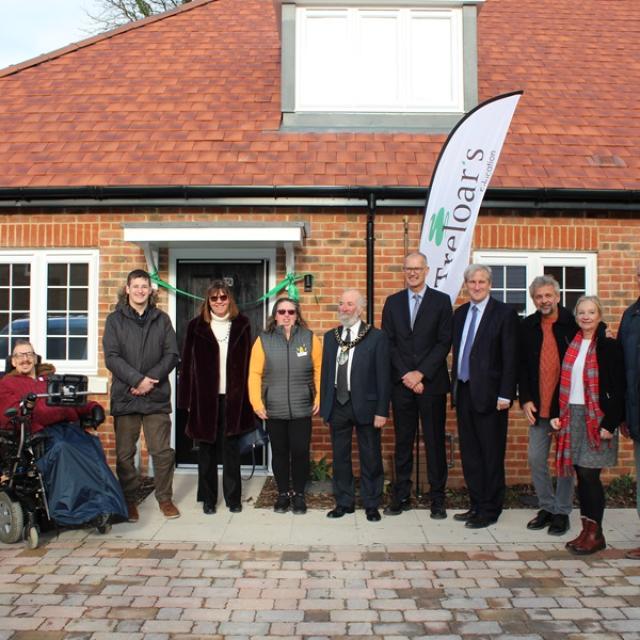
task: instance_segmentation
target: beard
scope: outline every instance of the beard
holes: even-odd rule
[[[356,324],[360,317],[356,314],[352,315],[344,314],[339,314],[339,319],[341,323],[345,328],[349,328]]]

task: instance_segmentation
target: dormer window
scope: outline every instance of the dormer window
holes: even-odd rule
[[[316,0],[282,0],[282,62],[283,82],[282,97],[283,127],[288,128],[327,129],[425,129],[429,131],[446,131],[467,111],[477,104],[476,1],[443,2],[436,0],[416,0],[412,2],[339,0],[323,5]]]

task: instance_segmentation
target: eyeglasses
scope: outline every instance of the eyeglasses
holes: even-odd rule
[[[278,309],[277,312],[278,315],[283,315],[288,314],[288,315],[292,316],[296,314],[296,310],[294,309]]]
[[[21,353],[16,353],[11,356],[17,360],[30,360],[34,358],[35,358],[36,354],[33,352],[25,352]]]
[[[418,273],[424,271],[425,267],[405,267],[403,268],[404,272],[413,273]]]
[[[221,294],[217,295],[211,295],[209,298],[210,301],[215,302],[219,300],[223,302],[228,300],[228,295],[226,294]]]

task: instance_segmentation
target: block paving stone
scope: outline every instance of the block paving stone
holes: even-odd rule
[[[239,545],[71,540],[52,542],[32,552],[19,545],[0,546],[0,640],[121,640],[173,640],[205,638],[248,639],[420,639],[499,638],[503,640],[640,640],[640,563],[625,559],[623,550],[610,549],[592,557],[574,559],[555,549],[495,545],[489,550],[474,546],[452,551],[427,545],[349,548],[322,546],[298,548]],[[88,575],[86,569],[104,566],[108,571]]]

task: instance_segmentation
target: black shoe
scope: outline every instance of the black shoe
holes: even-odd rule
[[[340,518],[347,514],[353,514],[355,510],[354,506],[348,507],[343,507],[339,505],[332,510],[327,513],[326,516],[333,519]]]
[[[542,529],[546,527],[550,524],[553,517],[553,514],[543,509],[540,509],[534,518],[530,520],[527,524],[527,529],[532,530],[538,530]]]
[[[274,511],[277,513],[285,513],[289,510],[290,504],[290,497],[288,493],[280,493],[274,505]]]
[[[465,523],[465,527],[471,529],[478,529],[485,528],[496,523],[498,518],[491,518],[475,515],[469,518]]]
[[[469,510],[459,513],[454,514],[453,519],[461,522],[465,522],[477,515],[476,511],[470,508]]]
[[[366,509],[366,517],[369,522],[377,522],[381,520],[381,516],[379,510],[376,508],[369,508],[371,509]]]
[[[562,514],[553,514],[550,525],[548,530],[548,534],[552,535],[556,535],[560,536],[567,532],[570,528],[569,516]]]
[[[203,505],[203,513],[208,515],[215,514],[216,512],[216,506],[208,502],[204,502]]]
[[[391,516],[395,516],[399,515],[404,512],[412,509],[411,500],[408,498],[400,501],[393,500],[383,511],[384,515]]]
[[[445,507],[442,505],[432,505],[430,515],[431,519],[442,520],[447,518],[447,513]]]
[[[304,494],[296,493],[293,497],[291,501],[293,514],[299,515],[307,513],[307,506],[305,500]]]
[[[232,513],[238,513],[242,512],[242,504],[236,504],[228,506],[229,511]]]

